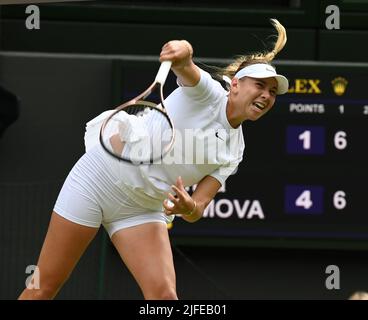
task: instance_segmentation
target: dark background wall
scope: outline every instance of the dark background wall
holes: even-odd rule
[[[163,43],[170,39],[187,39],[194,44],[197,57],[229,58],[246,50],[264,49],[262,41],[272,30],[268,21],[269,17],[277,17],[287,27],[289,41],[284,51],[279,55],[279,59],[304,60],[366,61],[363,48],[368,36],[368,22],[367,3],[359,0],[339,0],[335,1],[323,0],[281,0],[245,1],[239,4],[238,1],[220,1],[215,4],[210,1],[176,1],[174,5],[169,1],[155,1],[93,1],[86,3],[60,3],[40,6],[41,16],[41,29],[30,33],[25,27],[25,5],[2,6],[1,35],[1,49],[13,51],[101,53],[112,54],[156,55]],[[337,5],[340,9],[340,30],[326,30],[325,23],[328,14],[324,13],[329,4]]]
[[[289,38],[287,47],[279,56],[280,60],[346,61],[367,62],[363,48],[368,39],[368,8],[360,1],[336,1],[341,11],[341,30],[326,30],[324,25],[326,1],[250,1],[242,5],[227,1],[217,5],[180,1],[174,6],[164,1],[155,4],[139,1],[96,1],[88,3],[40,5],[41,29],[32,31],[25,28],[25,6],[2,6],[0,25],[0,84],[20,97],[21,103],[20,117],[6,132],[0,143],[0,285],[0,299],[14,299],[24,286],[26,266],[36,263],[53,205],[61,185],[72,166],[83,153],[84,122],[117,103],[114,88],[114,61],[144,60],[155,63],[162,44],[170,39],[187,39],[193,43],[197,59],[228,59],[237,54],[265,48],[261,41],[272,32],[267,18],[276,17],[286,26]],[[179,297],[187,299],[346,299],[353,291],[367,288],[367,258],[364,251],[320,250],[268,246],[256,247],[252,245],[238,247],[178,245],[173,238],[173,249],[177,271]],[[142,299],[140,291],[108,240],[102,229],[58,297],[64,299]],[[327,290],[325,286],[326,267],[332,264],[341,266],[341,290]]]

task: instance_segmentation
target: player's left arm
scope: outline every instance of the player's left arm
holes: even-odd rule
[[[203,212],[216,195],[221,186],[221,184],[218,180],[211,176],[205,176],[198,184],[195,190],[192,195],[192,198],[197,204],[195,212],[189,216],[183,216],[183,219],[189,222],[194,222],[198,220],[203,216]]]
[[[194,222],[200,219],[203,215],[205,209],[215,196],[220,188],[221,184],[218,180],[211,176],[205,176],[197,185],[197,186],[191,197],[187,192],[184,187],[181,177],[178,177],[176,184],[171,187],[176,194],[176,198],[173,194],[169,193],[168,197],[172,204],[171,206],[166,199],[163,204],[165,211],[166,215],[177,214],[181,214],[182,218],[188,222]]]

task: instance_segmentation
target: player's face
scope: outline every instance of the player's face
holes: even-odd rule
[[[235,99],[236,97],[237,108],[240,108],[241,112],[245,119],[253,120],[254,121],[258,119],[270,110],[273,106],[275,101],[277,89],[277,82],[275,78],[265,78],[261,79],[246,77],[238,80],[238,89]]]

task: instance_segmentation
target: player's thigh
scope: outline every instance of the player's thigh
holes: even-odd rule
[[[135,278],[145,295],[151,292],[155,292],[159,290],[176,290],[176,280],[172,252],[167,229],[166,224],[159,222],[150,222],[127,228],[120,230],[113,234],[112,241],[124,262]]]
[[[41,284],[50,285],[61,285],[68,277],[83,253],[98,231],[98,228],[81,225],[68,220],[54,212],[53,211],[49,226],[41,251],[38,263],[37,263],[40,273]]]

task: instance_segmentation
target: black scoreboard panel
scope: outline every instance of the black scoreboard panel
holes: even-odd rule
[[[312,64],[278,65],[277,70],[288,77],[290,84],[289,93],[278,97],[274,107],[267,115],[255,122],[244,121],[243,126],[246,147],[243,160],[236,174],[229,177],[226,184],[206,210],[204,218],[192,225],[176,217],[170,230],[173,240],[203,244],[220,243],[224,244],[259,243],[273,245],[280,240],[286,245],[295,246],[302,242],[304,246],[335,244],[342,247],[359,247],[368,243],[368,92],[366,85],[368,65],[346,64]]]

